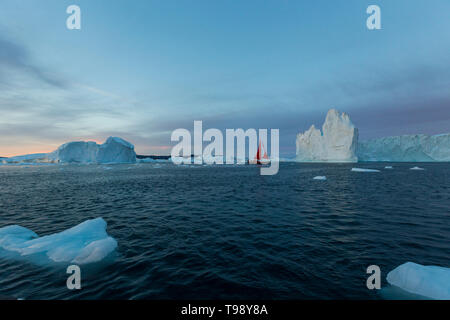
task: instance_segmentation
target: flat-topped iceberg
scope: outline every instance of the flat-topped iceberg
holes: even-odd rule
[[[358,141],[358,129],[354,126],[349,117],[346,113],[339,113],[336,109],[331,109],[327,114],[325,122],[322,127],[322,130],[318,129],[313,125],[305,132],[297,135],[296,144],[296,160],[300,162],[357,162],[356,150]]]
[[[438,300],[450,300],[450,268],[434,266],[425,266],[410,262],[401,265],[388,273],[387,278],[388,283],[411,293]]]
[[[381,161],[404,162],[446,162],[450,161],[450,133],[431,136],[422,134],[397,136],[374,139],[359,143],[358,148],[358,157],[360,161]]]
[[[71,142],[61,145],[58,149],[53,152],[20,156],[2,159],[2,163],[11,164],[40,163],[81,163],[88,164],[95,163],[99,164],[116,163],[136,163],[136,154],[134,150],[134,146],[130,143],[118,137],[109,137],[106,142],[100,145],[95,142],[87,142],[81,141]]]
[[[33,231],[23,227],[15,225],[0,228],[0,254],[2,249],[10,253],[14,253],[23,258],[27,258],[32,261],[40,261],[43,255],[52,262],[61,263],[87,264],[101,261],[114,251],[117,246],[116,240],[108,235],[106,231],[107,223],[101,218],[88,220],[74,227],[59,233],[40,237]]]
[[[48,154],[46,153],[39,153],[37,154],[31,154],[6,158],[2,158],[0,159],[0,163],[9,164],[16,164],[21,163],[25,164],[38,163],[47,163],[48,161]]]

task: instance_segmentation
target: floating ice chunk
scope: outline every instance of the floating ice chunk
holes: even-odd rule
[[[101,218],[88,220],[72,228],[66,230],[62,232],[42,237],[38,237],[36,233],[20,226],[11,226],[0,228],[0,249],[17,253],[23,257],[28,257],[32,260],[34,256],[45,254],[47,258],[54,262],[67,262],[79,264],[98,262],[102,260],[115,250],[117,246],[116,240],[108,235],[106,231],[106,222]]]
[[[424,169],[416,166],[412,168],[410,168],[410,170],[414,170],[421,171],[426,170]]]
[[[312,179],[314,180],[323,180],[321,181],[327,180],[326,176],[317,176]]]
[[[352,168],[352,170],[350,171],[355,172],[380,172],[379,170],[373,169],[357,168]]]
[[[391,166],[385,166],[385,169],[393,169],[393,167]]]
[[[408,292],[435,299],[442,300],[450,300],[450,268],[447,268],[435,266],[425,266],[410,262],[401,265],[388,273],[387,280],[390,284],[398,287]]]

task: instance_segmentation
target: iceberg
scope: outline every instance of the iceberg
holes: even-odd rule
[[[385,166],[385,169],[393,169],[393,167],[391,166]]]
[[[56,263],[61,263],[88,264],[102,261],[114,251],[117,247],[117,241],[108,235],[106,231],[107,223],[101,218],[88,220],[70,229],[54,234],[40,237],[34,232],[26,228],[16,225],[0,228],[0,250],[18,254],[21,258],[28,258],[33,261],[43,256]]]
[[[357,162],[358,160],[356,153],[358,138],[358,129],[354,126],[349,117],[346,113],[340,113],[334,109],[328,111],[325,122],[322,127],[322,130],[318,129],[313,125],[305,132],[297,135],[296,144],[296,160],[299,162]]]
[[[118,137],[109,137],[106,142],[100,145],[95,142],[86,142],[82,141],[70,142],[62,145],[56,150],[50,153],[46,153],[27,155],[8,158],[2,160],[3,163],[8,164],[42,163],[75,163],[90,164],[127,163],[136,163],[136,154],[134,150],[134,146],[130,143]]]
[[[426,169],[424,169],[416,166],[411,168],[409,169],[411,170],[422,171]]]
[[[379,170],[373,169],[357,168],[352,168],[351,171],[354,172],[380,172]]]
[[[39,153],[37,154],[33,154],[18,156],[7,158],[2,158],[1,161],[4,164],[15,164],[22,163],[26,164],[37,163],[47,163],[48,161],[48,154],[46,153]]]
[[[323,181],[327,180],[326,176],[317,176],[312,179],[314,180],[319,180]]]
[[[367,141],[358,142],[358,130],[351,121],[348,115],[344,113],[339,113],[336,109],[331,109],[328,113],[324,124],[322,130],[316,129],[313,124],[306,132],[297,135],[296,144],[296,161],[301,162],[356,162],[361,161],[366,162],[375,161],[398,162],[450,162],[450,133],[435,135],[427,135],[423,134],[394,136],[367,140]]]
[[[400,288],[408,292],[433,299],[442,300],[450,300],[450,268],[434,266],[425,266],[411,262],[404,263],[387,274],[387,282],[392,285]]]
[[[109,137],[106,142],[98,147],[97,163],[136,163],[136,154],[134,150],[134,145],[118,137]]]
[[[431,136],[422,134],[412,135],[395,136],[369,140],[358,144],[358,157],[360,161],[381,161],[404,162],[446,162],[450,161],[450,133],[443,134]]]
[[[93,163],[97,161],[98,147],[97,142],[87,142],[80,141],[76,142],[70,142],[62,145],[55,151],[49,155],[49,158],[54,160],[54,162],[65,163]]]

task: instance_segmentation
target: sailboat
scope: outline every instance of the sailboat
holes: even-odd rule
[[[264,146],[260,140],[257,152],[255,158],[252,160],[248,162],[251,164],[256,164],[260,165],[267,164],[271,161],[270,160],[264,147]]]

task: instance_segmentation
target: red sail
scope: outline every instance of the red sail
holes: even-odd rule
[[[260,141],[256,155],[254,160],[255,160],[257,164],[261,164],[261,161],[262,159],[267,160],[269,159],[266,151],[264,147]],[[264,149],[264,154],[262,157],[262,149]]]

